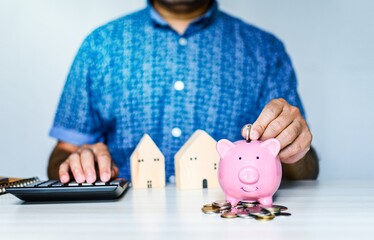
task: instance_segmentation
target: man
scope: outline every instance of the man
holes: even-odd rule
[[[148,133],[155,141],[165,155],[167,180],[173,181],[174,169],[173,156],[196,129],[203,129],[216,139],[227,138],[233,141],[241,138],[240,127],[249,122],[254,122],[249,138],[264,140],[275,136],[281,144],[280,158],[283,164],[284,177],[290,179],[312,179],[318,176],[318,163],[314,152],[310,150],[312,136],[303,115],[304,111],[296,89],[296,78],[289,58],[281,42],[272,35],[247,24],[218,10],[216,0],[154,0],[148,2],[148,8],[114,21],[97,29],[85,39],[74,61],[63,92],[50,135],[59,140],[50,157],[48,172],[50,178],[67,182],[73,178],[80,183],[86,181],[91,183],[98,179],[105,181],[118,176],[130,179],[129,157],[144,133]]]

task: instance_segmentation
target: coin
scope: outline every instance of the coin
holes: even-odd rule
[[[242,128],[245,128],[245,138],[247,142],[250,142],[250,133],[252,126],[252,124],[247,124]]]
[[[241,208],[234,208],[236,207],[230,209],[230,211],[234,213],[241,212],[241,211],[245,211],[245,209],[244,208],[240,209]]]
[[[231,205],[229,205],[225,206],[219,207],[220,211],[226,211],[231,209]],[[214,205],[213,204],[213,206],[214,206]]]
[[[272,205],[268,206],[260,206],[263,208],[273,213],[279,213],[279,212],[287,210],[288,208],[284,206],[278,205]]]
[[[219,213],[223,214],[224,213],[229,212],[232,210],[230,209],[222,209],[224,210],[220,210]]]
[[[220,208],[214,206],[210,204],[207,204],[206,206],[205,204],[201,210],[205,213],[207,214],[218,213],[220,212]]]
[[[272,220],[276,217],[275,216],[274,214],[269,214],[271,215],[250,215],[252,216],[257,220],[263,221],[267,221]]]
[[[237,214],[233,212],[225,212],[221,214],[221,217],[224,218],[236,218],[237,216]]]
[[[241,205],[237,204],[239,205],[237,205],[234,207],[232,208],[235,209],[241,210],[245,208],[245,206]]]
[[[241,211],[237,211],[236,214],[238,217],[243,218],[251,218],[251,217],[248,212],[244,210],[239,210]]]
[[[247,208],[249,207],[253,207],[258,205],[259,203],[255,201],[251,201],[247,202],[245,201],[241,201],[241,205]]]
[[[225,200],[218,200],[214,202],[213,201],[212,205],[218,207],[227,207],[227,206],[231,207],[231,203],[230,203]]]
[[[250,214],[267,214],[271,213],[271,212],[259,206],[254,206],[246,208],[246,211]]]
[[[246,209],[246,210],[250,216],[254,217],[257,220],[271,220],[276,216],[268,210],[259,206],[253,206],[255,207],[250,207]]]
[[[224,200],[218,200],[210,204],[203,205],[202,211],[206,214],[211,214],[220,213],[221,218],[253,218],[260,221],[268,221],[273,219],[277,216],[291,216],[291,213],[283,212],[289,208],[281,205],[273,205],[265,206],[261,205],[257,202],[251,201],[241,201],[235,206],[233,206],[228,202]]]

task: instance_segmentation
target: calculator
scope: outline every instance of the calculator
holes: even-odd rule
[[[78,183],[74,181],[63,184],[60,181],[56,180],[39,181],[23,186],[16,186],[5,189],[7,191],[20,199],[28,202],[41,201],[81,201],[104,200],[112,200],[121,197],[129,187],[129,183],[123,178],[119,178],[106,182],[99,181],[92,183]]]

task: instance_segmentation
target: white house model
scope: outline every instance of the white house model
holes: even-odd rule
[[[148,134],[144,134],[142,138],[136,147],[130,158],[132,185],[133,189],[142,188],[148,188],[165,187],[165,160],[164,156],[160,150],[152,139]]]
[[[197,130],[176,154],[174,158],[176,183],[177,188],[182,189],[187,189],[212,188],[219,187],[218,178],[218,163],[220,158],[216,148],[217,143],[209,134],[202,130]]]

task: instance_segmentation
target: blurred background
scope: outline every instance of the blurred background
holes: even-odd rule
[[[313,144],[320,158],[320,179],[374,179],[374,159],[372,151],[374,147],[374,19],[373,15],[374,1],[363,0],[218,0],[221,9],[274,34],[284,42],[293,62],[299,81],[299,91],[307,113],[307,119],[314,135]],[[111,20],[147,6],[145,0],[12,0],[0,0],[0,175],[24,177],[36,176],[47,178],[46,169],[49,155],[56,141],[48,136],[60,95],[71,64],[82,41],[92,30]]]

